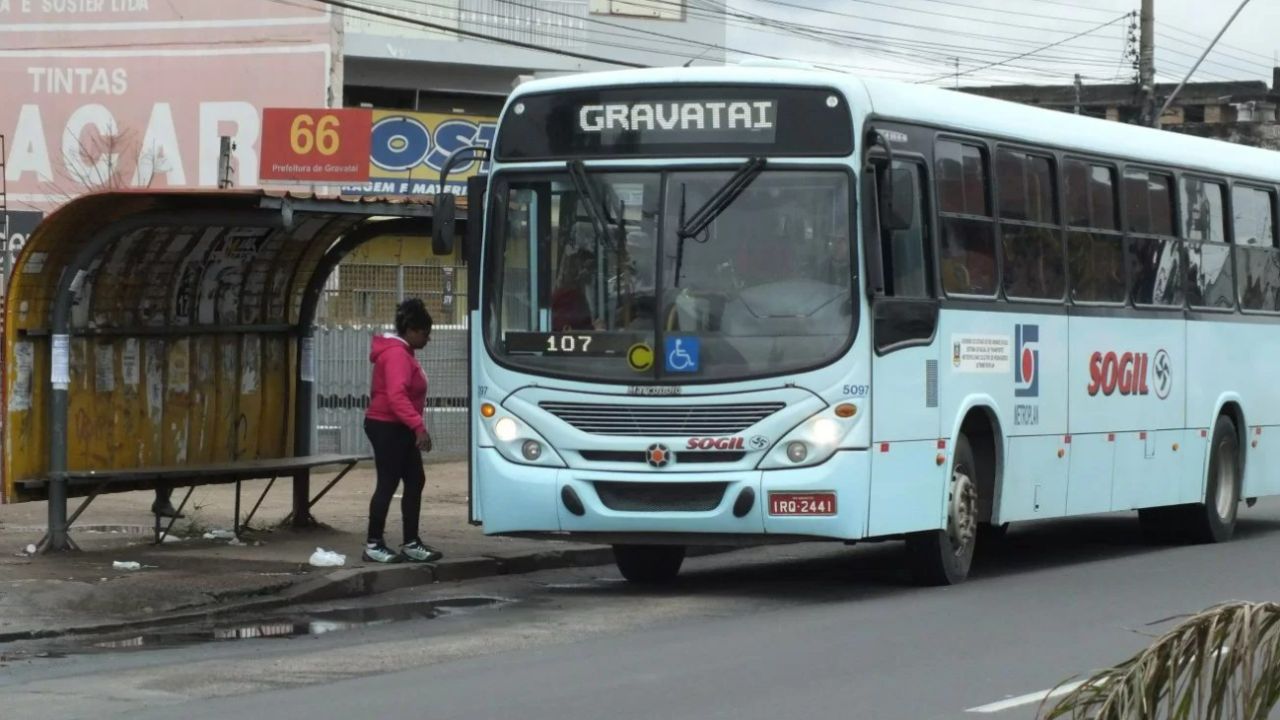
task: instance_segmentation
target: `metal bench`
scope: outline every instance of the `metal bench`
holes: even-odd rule
[[[69,535],[70,527],[101,493],[169,487],[188,487],[178,509],[180,515],[196,486],[235,483],[236,488],[234,534],[239,537],[241,528],[248,525],[277,479],[281,477],[293,477],[293,508],[287,519],[295,528],[315,524],[310,509],[359,463],[371,459],[370,455],[319,454],[275,459],[263,459],[196,465],[169,466],[101,471],[89,470],[74,470],[52,473],[46,478],[18,482],[24,489],[48,491],[49,517],[48,530],[37,546],[40,552],[68,547],[79,549]],[[242,481],[265,478],[270,481],[243,522],[240,518]],[[336,476],[314,497],[310,497],[310,472],[318,467],[342,467]],[[87,491],[79,507],[68,518],[66,501],[73,489]],[[173,517],[163,529],[161,518],[156,515],[155,542],[160,544],[178,519]]]

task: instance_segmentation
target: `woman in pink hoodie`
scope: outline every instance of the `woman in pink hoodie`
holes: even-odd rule
[[[425,477],[421,453],[432,449],[432,440],[422,420],[429,380],[413,354],[429,342],[433,321],[421,299],[414,298],[399,304],[395,318],[395,334],[378,335],[373,338],[370,359],[373,364],[371,398],[364,426],[374,451],[377,485],[371,501],[367,541],[363,556],[366,561],[392,563],[406,559],[419,562],[431,562],[441,559],[442,553],[422,542],[419,536],[419,520]],[[395,491],[402,480],[404,485],[402,497],[403,542],[398,553],[387,547],[384,537],[385,522]]]

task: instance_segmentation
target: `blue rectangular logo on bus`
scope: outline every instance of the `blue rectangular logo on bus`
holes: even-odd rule
[[[694,373],[700,370],[700,341],[698,337],[682,336],[666,336],[664,345],[665,371],[672,373]]]
[[[1030,324],[1017,324],[1015,328],[1015,360],[1014,364],[1015,380],[1015,397],[1038,397],[1039,355],[1039,330],[1038,325]]]

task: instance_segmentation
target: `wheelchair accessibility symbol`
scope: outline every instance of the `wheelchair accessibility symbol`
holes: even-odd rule
[[[695,337],[669,337],[665,338],[664,354],[666,371],[673,373],[694,373],[700,370],[700,340]]]

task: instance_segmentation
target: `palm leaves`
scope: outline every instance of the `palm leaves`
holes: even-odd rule
[[[1062,718],[1081,720],[1265,720],[1280,699],[1280,604],[1232,602],[1214,606],[1184,621],[1136,655],[1114,667],[1099,672],[1061,698],[1050,710],[1041,706],[1043,720]]]

